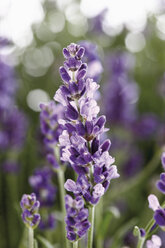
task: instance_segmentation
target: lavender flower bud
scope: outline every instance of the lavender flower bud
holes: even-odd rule
[[[27,227],[29,227],[33,228],[33,229],[37,227],[40,221],[40,214],[38,212],[40,206],[40,202],[36,200],[36,196],[33,192],[31,195],[24,194],[22,197],[20,204],[21,207],[23,212],[22,215],[23,222],[25,223]]]
[[[161,207],[158,200],[156,196],[151,194],[152,195],[149,195],[148,199],[149,203],[149,207],[154,211],[154,217],[156,224],[160,226],[163,230],[165,227],[165,209]]]

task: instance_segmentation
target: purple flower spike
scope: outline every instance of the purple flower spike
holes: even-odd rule
[[[31,195],[24,194],[22,197],[20,204],[21,207],[23,212],[22,215],[23,222],[25,223],[27,227],[29,227],[33,228],[33,229],[37,227],[39,223],[41,218],[40,219],[40,214],[38,212],[40,206],[40,202],[38,200],[37,202],[36,196],[33,192]]]
[[[67,238],[72,241],[75,241],[85,235],[90,225],[87,219],[88,217],[88,210],[84,207],[84,203],[88,205],[88,206],[97,204],[107,190],[112,179],[120,177],[114,164],[114,159],[110,156],[108,151],[110,147],[110,140],[103,141],[100,136],[105,133],[108,129],[105,128],[106,116],[97,116],[100,110],[95,99],[95,94],[99,86],[91,78],[87,78],[88,73],[87,66],[83,61],[84,48],[76,44],[73,43],[63,50],[64,56],[66,59],[62,68],[61,78],[63,79],[64,85],[60,87],[55,94],[54,99],[62,104],[66,118],[58,121],[62,126],[63,130],[59,137],[59,145],[61,149],[61,161],[69,162],[73,169],[78,175],[76,182],[70,179],[67,180],[64,186],[66,190],[73,193],[74,199],[68,195],[65,197],[67,215],[66,219],[67,229]],[[70,79],[65,80],[69,74]],[[94,171],[91,175],[90,171]]]

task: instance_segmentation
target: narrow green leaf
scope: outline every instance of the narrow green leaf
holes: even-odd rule
[[[39,235],[38,234],[37,238],[44,246],[46,248],[55,248],[55,246],[51,244],[48,240],[43,237]]]

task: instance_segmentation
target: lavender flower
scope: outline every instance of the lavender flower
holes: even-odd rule
[[[72,167],[78,175],[77,183],[70,179],[65,183],[65,187],[68,191],[73,192],[76,200],[84,198],[86,203],[92,204],[96,204],[107,189],[110,183],[111,179],[119,177],[116,166],[111,164],[114,164],[114,159],[109,155],[108,151],[110,147],[110,141],[106,140],[101,143],[100,140],[100,136],[107,130],[104,126],[106,120],[105,116],[96,117],[100,110],[94,98],[94,94],[99,87],[92,79],[86,78],[87,66],[82,60],[84,53],[84,48],[73,43],[68,46],[69,47],[63,49],[63,54],[66,59],[63,67],[60,67],[60,73],[61,77],[65,84],[59,88],[56,93],[54,99],[63,104],[65,115],[65,120],[59,120],[59,123],[64,126],[62,133],[59,137],[59,144],[62,150],[61,160],[70,163]],[[68,238],[72,240],[76,240],[76,235],[75,233],[70,236],[70,231],[74,231],[73,227],[71,230],[67,228]],[[68,196],[66,198],[66,206],[68,201],[73,201],[73,199]],[[66,208],[68,217],[70,215],[69,208],[67,206]],[[77,231],[77,234],[80,238],[82,234]],[[87,230],[88,229],[83,230],[83,236]],[[75,225],[75,218],[72,225]]]
[[[80,238],[84,235],[85,235],[87,231],[90,227],[90,224],[88,220],[88,209],[84,207],[84,202],[83,198],[79,196],[74,199],[71,196],[67,195],[65,197],[65,202],[67,214],[66,219],[65,219],[67,227],[66,226],[67,232],[67,237],[70,241],[74,241]]]
[[[158,123],[158,119],[156,115],[149,113],[145,113],[147,114],[143,114],[140,118],[137,118],[132,124],[132,130],[136,137],[144,139],[151,137],[156,133],[158,127],[159,121]]]
[[[23,222],[25,223],[27,227],[29,227],[33,228],[33,229],[37,227],[40,221],[40,214],[38,212],[40,205],[40,203],[41,202],[37,201],[36,196],[33,192],[31,195],[24,194],[22,197],[20,204],[21,207],[23,212],[22,215]]]
[[[12,106],[14,106],[13,105],[15,101],[15,97],[16,91],[18,87],[15,79],[14,72],[13,68],[3,62],[3,61],[0,57],[0,110],[3,110]]]
[[[137,148],[131,147],[130,146],[131,152],[126,160],[122,166],[123,170],[123,173],[125,177],[131,177],[137,174],[140,170],[143,163],[143,156],[141,152]]]
[[[130,79],[130,77],[128,73],[131,68],[132,64],[132,57],[125,53],[117,53],[112,55],[110,62],[108,61],[109,68],[107,69],[111,71],[111,77],[109,81],[106,85],[104,91],[105,98],[104,99],[105,112],[108,120],[114,123],[121,124],[125,124],[123,125],[129,124],[136,119],[136,102],[138,98],[138,89],[137,84]]]
[[[13,160],[9,160],[9,159],[5,161],[4,162],[2,165],[2,170],[6,173],[17,174],[19,171],[19,166],[18,162],[17,162]]]
[[[49,213],[51,214],[47,214],[49,215],[45,217],[46,216],[42,217],[42,218],[39,224],[39,228],[44,231],[45,230],[47,229],[51,230],[55,229],[56,223],[56,219],[54,214],[53,213]]]
[[[165,227],[165,209],[161,207],[157,198],[155,195],[151,194],[150,196],[149,194],[148,200],[149,204],[149,208],[151,208],[154,212],[154,217],[156,224],[160,226],[163,230]]]
[[[43,168],[35,170],[34,175],[33,175],[29,178],[29,182],[38,199],[40,203],[41,207],[50,207],[54,204],[56,196],[56,188],[53,184],[51,180],[52,179],[52,175],[54,174],[50,168],[46,167]]]
[[[27,120],[25,117],[25,115],[16,108],[8,108],[10,109],[6,109],[0,112],[1,127],[0,128],[0,149],[5,150],[10,148],[15,149],[20,149],[24,143],[27,126]]]
[[[156,235],[152,235],[152,236],[151,240],[147,240],[146,244],[146,248],[160,248],[162,244],[160,237]]]

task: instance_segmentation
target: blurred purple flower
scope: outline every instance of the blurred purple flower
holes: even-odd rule
[[[162,244],[160,237],[156,235],[152,235],[151,240],[147,240],[146,244],[146,248],[160,248]]]
[[[142,139],[146,139],[153,136],[157,131],[159,123],[157,116],[152,113],[147,113],[142,115],[141,115],[139,119],[135,120],[136,121],[132,123],[132,128],[133,132],[136,136],[137,137]]]
[[[98,51],[97,45],[91,42],[84,40],[79,42],[80,46],[84,47],[85,49],[84,58],[83,56],[82,61],[88,64],[88,68],[87,72],[86,77],[93,78],[93,80],[97,82],[100,78],[103,71],[103,67],[100,59],[98,55]]]
[[[20,149],[22,146],[24,142],[26,133],[27,125],[27,120],[24,114],[16,108],[8,108],[10,109],[6,109],[0,112],[1,127],[0,128],[0,149],[4,150],[6,149],[13,148]]]
[[[1,61],[1,57],[0,60],[0,111],[2,110],[10,107],[13,106],[13,105],[15,101],[15,97],[16,91],[18,87],[17,82],[16,82],[13,68]]]
[[[125,177],[131,177],[133,176],[140,171],[141,168],[143,163],[143,157],[141,153],[141,152],[136,149],[131,149],[131,152],[126,161],[122,166],[123,173]]]
[[[122,124],[127,125],[134,121],[136,118],[136,104],[135,104],[138,97],[138,89],[136,83],[133,83],[129,82],[127,77],[119,77],[113,76],[115,77],[112,77],[109,83],[105,86],[104,93],[105,98],[104,99],[104,111],[106,115],[108,120],[112,123]]]
[[[53,206],[55,201],[56,195],[56,188],[53,184],[52,181],[52,177],[54,173],[52,171],[49,167],[44,167],[40,169],[36,169],[33,175],[29,178],[29,182],[39,201],[40,201],[41,207],[48,207]]]
[[[2,169],[5,173],[18,174],[19,170],[19,166],[20,167],[18,163],[15,161],[7,160],[3,163],[2,164]]]
[[[45,219],[42,215],[42,218],[39,224],[39,228],[44,231],[45,230],[49,229],[49,230],[53,229],[51,230],[55,229],[56,225],[56,219],[54,214],[52,213],[51,213],[47,215]]]
[[[41,111],[40,116],[40,123],[41,131],[44,136],[44,141],[47,146],[50,147],[58,142],[59,135],[62,133],[62,129],[58,122],[59,119],[63,118],[63,109],[61,105],[59,104],[55,104],[55,102],[51,101],[50,103],[46,104],[40,104]]]
[[[131,53],[120,51],[115,51],[115,52],[109,55],[108,56],[106,60],[106,64],[105,66],[107,67],[108,71],[110,70],[111,75],[118,77],[127,76],[129,75],[130,71],[132,71],[135,65],[135,58]]]
[[[139,90],[137,84],[130,78],[129,74],[134,65],[134,58],[129,53],[123,52],[117,52],[112,54],[107,58],[106,65],[107,71],[111,73],[107,76],[109,76],[109,80],[105,86],[104,91],[104,111],[107,117],[108,121],[111,121],[111,123],[129,125],[136,119],[136,103],[138,99],[139,94]]]

